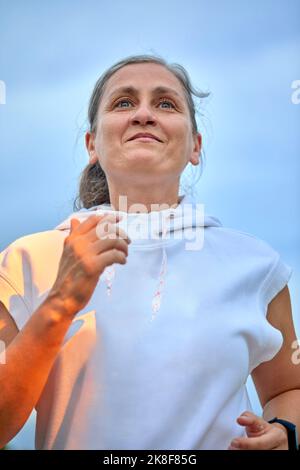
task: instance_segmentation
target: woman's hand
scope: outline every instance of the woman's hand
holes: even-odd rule
[[[288,450],[288,440],[286,428],[278,423],[270,424],[262,418],[257,416],[251,412],[246,411],[237,418],[238,425],[239,424],[246,427],[246,432],[248,437],[238,437],[233,440],[227,450]]]
[[[114,263],[125,264],[128,253],[128,244],[131,242],[125,232],[116,225],[121,219],[120,215],[110,214],[98,215],[91,216],[81,223],[76,219],[71,219],[71,225],[70,232],[64,242],[63,252],[60,260],[57,277],[48,297],[64,310],[64,312],[72,316],[85,307],[92,295],[98,282],[100,276],[106,267]]]

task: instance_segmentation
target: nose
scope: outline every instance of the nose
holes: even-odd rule
[[[131,116],[130,118],[131,122],[131,124],[136,125],[136,124],[141,125],[145,125],[150,124],[155,125],[156,123],[156,119],[150,107],[145,103],[138,105],[135,111]]]

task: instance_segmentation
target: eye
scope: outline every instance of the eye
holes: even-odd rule
[[[120,100],[116,103],[115,103],[114,107],[122,108],[126,108],[129,106],[126,106],[126,103],[130,103],[132,104],[130,100],[128,99],[122,99]],[[125,102],[125,107],[124,105]]]
[[[113,107],[116,108],[129,108],[128,104],[133,104],[129,99],[123,98],[121,99],[115,103]],[[170,100],[166,99],[161,99],[159,102],[159,107],[162,103],[164,109],[168,109],[175,108],[175,106]]]
[[[165,99],[161,99],[159,103],[160,104],[164,104],[171,105],[172,108],[175,108],[174,104],[169,100]],[[163,106],[163,108],[168,109],[171,107],[169,106]]]

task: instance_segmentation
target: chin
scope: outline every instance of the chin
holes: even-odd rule
[[[133,152],[129,154],[127,154],[126,158],[129,160],[135,160],[135,161],[151,159],[160,157],[161,159],[161,154],[160,156],[157,152],[145,151],[140,151],[138,152]]]

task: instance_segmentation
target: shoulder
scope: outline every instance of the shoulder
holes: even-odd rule
[[[49,290],[55,280],[56,275],[63,248],[63,243],[66,233],[55,230],[50,230],[26,235],[15,240],[0,253],[0,295],[1,301],[12,315],[19,320],[18,326],[24,323],[29,313],[33,311],[35,307],[42,298],[42,295]]]
[[[260,244],[267,244],[267,243],[264,239],[260,238],[252,233],[248,232],[235,228],[223,226],[219,226],[217,230],[221,230],[223,235],[226,236],[230,237],[234,239],[238,239],[245,242],[245,243]]]
[[[215,236],[223,248],[231,255],[241,257],[243,256],[268,260],[274,263],[278,259],[280,255],[276,249],[267,241],[251,233],[230,227],[219,226],[214,228]]]
[[[237,270],[240,274],[247,273],[247,282],[251,284],[260,291],[263,304],[268,304],[281,289],[286,285],[290,278],[293,271],[292,267],[285,263],[280,252],[278,251],[267,241],[247,232],[235,229],[223,227],[216,227],[217,238],[220,237],[220,256],[226,257],[231,266],[235,266]]]
[[[23,236],[17,239],[7,246],[0,254],[0,277],[18,284],[19,280],[30,279],[36,274],[45,269],[49,273],[55,268],[61,256],[66,235],[66,232],[61,232],[58,230],[49,230],[47,231],[39,232]]]
[[[47,231],[38,232],[26,235],[16,239],[0,252],[0,259],[8,252],[15,251],[33,253],[42,249],[49,248],[49,249],[54,248],[54,249],[62,243],[66,236],[66,232],[64,232],[57,230],[49,230]]]

